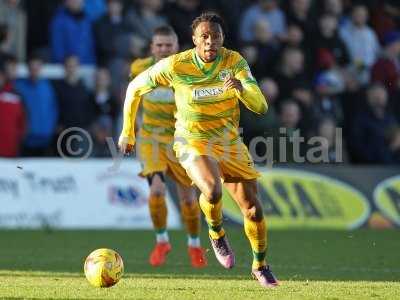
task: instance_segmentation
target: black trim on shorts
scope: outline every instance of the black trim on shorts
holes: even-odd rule
[[[163,183],[165,183],[165,179],[164,174],[163,172],[155,172],[153,173],[152,173],[147,176],[146,177],[147,180],[149,185],[151,186],[153,179],[155,175],[159,175]]]

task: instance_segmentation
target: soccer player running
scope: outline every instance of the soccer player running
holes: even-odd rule
[[[176,183],[182,216],[188,233],[188,252],[192,266],[198,268],[207,266],[207,262],[203,249],[200,245],[200,210],[195,190],[191,185],[191,180],[177,160],[172,149],[175,127],[175,119],[174,115],[176,108],[173,89],[167,87],[159,87],[141,96],[143,107],[143,122],[139,132],[138,153],[143,169],[140,176],[146,177],[150,185],[149,208],[153,226],[156,232],[156,244],[150,255],[149,261],[152,266],[159,266],[165,263],[167,255],[171,249],[167,228],[167,209],[165,197],[166,189],[164,177],[166,172]],[[176,53],[178,49],[178,37],[172,28],[168,26],[161,26],[154,30],[151,45],[151,57],[135,60],[131,66],[131,76],[135,77],[162,59]]]
[[[266,113],[267,103],[250,71],[247,63],[239,53],[222,47],[224,42],[223,23],[220,17],[213,13],[203,13],[192,22],[194,48],[171,56],[162,60],[141,74],[129,84],[124,105],[124,124],[119,141],[120,150],[126,154],[131,152],[135,143],[134,128],[134,118],[142,95],[161,85],[168,85],[174,89],[177,108],[175,130],[174,149],[180,162],[193,182],[201,191],[199,202],[209,227],[210,240],[217,259],[226,268],[232,268],[235,262],[235,258],[222,225],[222,187],[221,178],[240,208],[244,217],[244,229],[253,251],[252,274],[264,288],[277,286],[278,282],[266,262],[266,228],[262,208],[258,198],[256,179],[259,175],[246,147],[241,140],[238,132],[239,114],[239,101],[242,101],[247,108],[257,113]]]

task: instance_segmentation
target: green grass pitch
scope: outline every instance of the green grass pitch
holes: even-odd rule
[[[154,238],[151,231],[0,231],[0,299],[193,299],[377,299],[400,299],[400,231],[372,231],[362,230],[350,232],[328,231],[271,231],[269,235],[269,248],[268,257],[275,273],[281,281],[281,286],[275,289],[262,289],[250,276],[249,268],[251,259],[248,243],[240,227],[227,228],[228,235],[236,254],[237,264],[232,270],[224,270],[216,261],[212,252],[208,250],[209,267],[197,271],[189,266],[184,233],[176,231],[170,233],[173,249],[165,266],[153,269],[147,264],[148,253],[153,245]],[[125,265],[125,274],[120,283],[111,288],[105,289],[92,288],[84,277],[82,268],[85,257],[93,250],[102,247],[113,248],[122,255]],[[203,246],[210,249],[209,243],[203,235]]]

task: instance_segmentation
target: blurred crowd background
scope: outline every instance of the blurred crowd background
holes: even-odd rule
[[[326,138],[318,145],[329,153],[329,162],[338,162],[338,140],[342,149],[340,157],[345,163],[362,164],[400,164],[400,1],[394,0],[280,0],[63,0],[0,0],[0,157],[57,156],[57,138],[66,128],[79,127],[89,131],[94,142],[92,157],[107,157],[111,154],[105,137],[117,137],[121,126],[121,111],[126,87],[129,80],[130,64],[136,58],[148,56],[152,30],[159,25],[170,24],[176,30],[182,50],[192,47],[190,24],[195,17],[205,10],[217,11],[226,22],[226,47],[235,49],[245,57],[270,105],[268,115],[258,116],[244,109],[241,114],[244,140],[248,145],[253,137],[287,138],[287,161],[293,161],[293,140],[289,139],[299,129],[306,141],[317,135]],[[305,153],[311,145],[301,143],[300,152]],[[279,152],[278,143],[274,143],[274,152]]]

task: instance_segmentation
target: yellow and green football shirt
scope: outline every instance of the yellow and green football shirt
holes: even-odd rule
[[[157,88],[147,93],[142,96],[143,114],[143,121],[138,135],[142,138],[140,143],[149,143],[156,141],[161,144],[171,144],[173,140],[175,128],[175,118],[174,116],[176,109],[173,89],[167,87],[157,87]],[[131,78],[134,78],[141,73],[156,63],[154,57],[149,57],[142,59],[136,59],[131,65]]]
[[[196,53],[195,48],[171,56],[160,61],[136,77],[128,86],[124,107],[124,123],[120,139],[126,140],[131,144],[135,144],[134,121],[141,97],[159,86],[169,86],[174,90],[176,107],[175,139],[184,140],[187,144],[209,143],[225,145],[232,145],[240,141],[238,129],[239,121],[239,101],[243,102],[246,107],[256,113],[265,113],[267,109],[267,103],[250,71],[247,63],[239,53],[225,48],[221,48],[215,60],[209,63],[204,63]],[[228,76],[232,76],[240,80],[243,86],[242,92],[235,89],[223,90],[224,79]]]

